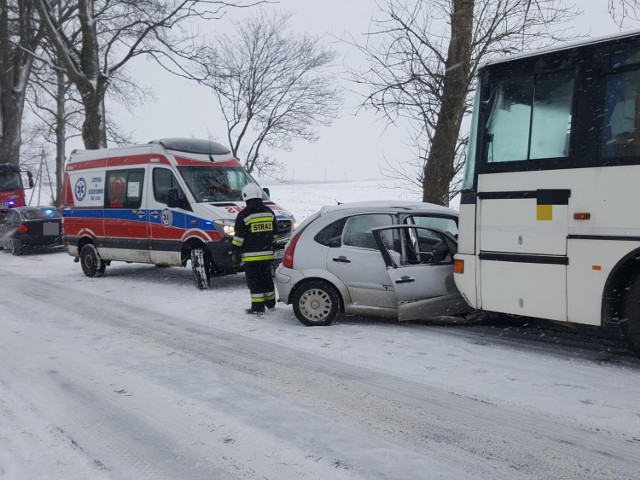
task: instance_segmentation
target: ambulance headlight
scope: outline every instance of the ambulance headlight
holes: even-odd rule
[[[235,227],[234,223],[231,222],[226,220],[215,220],[214,223],[218,231],[222,232],[225,235],[230,236],[234,236],[235,232]]]

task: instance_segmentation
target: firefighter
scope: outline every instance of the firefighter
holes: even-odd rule
[[[264,205],[262,189],[255,183],[245,185],[242,191],[242,197],[247,206],[236,216],[235,231],[232,242],[233,248],[234,262],[237,266],[243,261],[246,281],[251,295],[251,308],[245,311],[249,314],[263,314],[266,308],[273,309],[275,305],[275,293],[272,275],[272,268],[274,260],[274,245],[277,237],[275,216],[271,209]]]

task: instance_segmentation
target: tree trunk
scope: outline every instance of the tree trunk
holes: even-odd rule
[[[63,72],[58,69],[56,77],[57,84],[56,93],[56,123],[55,127],[56,147],[55,169],[56,179],[56,190],[55,194],[54,205],[61,206],[63,176],[64,163],[66,155],[65,149],[66,137],[66,108],[65,97],[66,91],[65,76]]]
[[[103,109],[104,95],[92,94],[88,99],[82,92],[85,117],[82,128],[82,136],[84,145],[86,149],[107,148],[105,123],[102,115]]]
[[[9,27],[16,19],[10,19],[8,1],[2,0],[0,4],[0,163],[8,162],[18,166],[20,158],[21,136],[21,126],[26,94],[26,88],[34,58],[23,50],[22,46],[30,46],[30,36],[35,36],[36,32],[26,31],[28,24],[27,20],[20,17],[19,46],[14,44],[17,34],[14,28]],[[23,16],[30,12],[26,5],[19,3],[19,16]]]
[[[451,29],[451,39],[449,45],[443,81],[443,90],[441,106],[434,135],[426,164],[424,168],[423,201],[447,206],[449,199],[449,187],[454,175],[454,167],[457,143],[462,120],[465,112],[465,101],[467,93],[472,49],[472,39],[474,0],[452,0]]]
[[[107,148],[106,129],[104,115],[104,99],[109,81],[100,68],[99,57],[99,46],[93,0],[78,0],[78,17],[80,21],[81,35],[81,43],[80,58],[81,70],[74,75],[69,75],[80,93],[85,111],[85,118],[82,130],[82,136],[85,148],[90,149]]]
[[[24,95],[20,99],[21,94],[14,95],[12,90],[7,91],[3,86],[0,96],[2,97],[2,104],[0,110],[2,129],[0,133],[0,163],[7,162],[19,167],[21,140],[21,126],[24,101]]]

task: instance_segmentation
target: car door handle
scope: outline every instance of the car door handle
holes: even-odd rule
[[[159,217],[160,215],[160,213],[156,211],[152,212],[151,212],[150,216],[154,218],[155,219]]]
[[[140,218],[142,218],[146,216],[146,213],[143,211],[139,211],[135,214]]]
[[[402,276],[401,278],[395,281],[395,283],[399,284],[404,283],[410,283],[415,281],[415,279],[408,276]]]
[[[349,261],[345,256],[340,256],[338,257],[333,259],[334,262],[343,263],[351,263],[350,259]]]

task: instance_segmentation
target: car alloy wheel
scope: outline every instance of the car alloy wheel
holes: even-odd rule
[[[294,312],[299,321],[304,324],[310,326],[321,326],[330,325],[337,315],[340,303],[340,298],[334,287],[323,281],[309,281],[296,290],[293,301]]]

